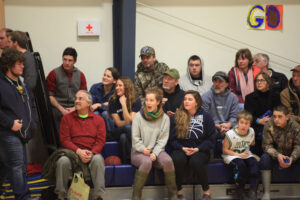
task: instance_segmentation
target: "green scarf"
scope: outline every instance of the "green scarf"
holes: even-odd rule
[[[157,110],[158,111],[154,113],[150,112],[147,111],[146,107],[143,108],[143,113],[145,117],[146,120],[150,121],[155,120],[161,117],[163,114],[164,113],[161,107]]]

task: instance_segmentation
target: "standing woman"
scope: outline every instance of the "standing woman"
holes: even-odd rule
[[[112,131],[112,135],[113,139],[120,141],[120,156],[123,163],[130,163],[131,141],[131,124],[135,115],[141,108],[141,103],[139,99],[136,99],[136,97],[133,84],[130,78],[126,77],[122,77],[117,80],[116,84],[116,88],[114,93],[111,97],[109,101],[109,106],[108,110],[113,120],[115,125]]]
[[[202,200],[210,200],[211,196],[207,178],[206,166],[210,157],[210,151],[214,146],[216,138],[216,131],[214,122],[208,113],[207,113],[201,108],[202,104],[202,99],[198,92],[190,90],[185,92],[183,104],[181,106],[176,112],[175,117],[175,128],[172,128],[171,135],[171,139],[170,143],[173,150],[171,154],[174,163],[176,175],[177,191],[178,189],[177,195],[179,199],[184,199],[182,192],[182,184],[187,165],[195,172],[202,186],[203,192]]]
[[[253,60],[252,55],[249,49],[240,49],[236,54],[235,63],[235,67],[232,67],[228,74],[229,80],[229,86],[231,90],[237,97],[239,101],[239,103],[244,103],[246,95],[252,93],[254,90],[255,85],[254,84],[254,80],[257,75],[261,70],[257,67],[252,65],[253,64]]]
[[[91,110],[97,114],[103,117],[105,121],[107,133],[106,135],[107,139],[111,139],[111,138],[110,134],[112,130],[114,125],[113,121],[109,116],[107,112],[107,108],[109,99],[111,97],[115,90],[115,85],[117,80],[119,79],[120,75],[117,69],[115,68],[110,67],[105,70],[102,78],[102,82],[92,85],[90,92],[92,96],[93,105],[91,106]]]
[[[252,114],[253,118],[251,126],[255,132],[255,145],[252,151],[255,154],[259,155],[260,157],[263,152],[262,149],[262,133],[264,125],[271,119],[273,109],[280,104],[280,95],[272,89],[273,82],[271,78],[268,74],[264,72],[260,72],[255,79],[256,89],[254,92],[246,96],[244,108]],[[268,110],[272,112],[268,115],[265,115]]]
[[[171,158],[165,151],[165,146],[168,140],[169,136],[170,121],[168,116],[162,111],[162,105],[163,91],[157,87],[150,88],[145,91],[145,107],[135,116],[132,127],[132,146],[131,161],[134,166],[138,167],[135,176],[132,199],[135,200],[140,200],[142,195],[142,190],[152,166],[158,167],[163,169],[165,177],[165,183],[168,189],[168,196],[170,200],[177,200],[174,166]]]

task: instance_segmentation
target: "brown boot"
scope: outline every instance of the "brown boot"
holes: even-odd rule
[[[178,200],[177,195],[177,189],[175,177],[175,171],[169,171],[171,172],[166,172],[164,173],[165,177],[165,183],[168,190],[168,199],[171,200]]]
[[[132,200],[140,200],[142,195],[142,190],[147,179],[148,175],[147,173],[141,172],[137,170],[135,174],[134,184],[133,187]]]

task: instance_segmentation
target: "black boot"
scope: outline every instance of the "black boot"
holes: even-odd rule
[[[248,200],[257,200],[257,194],[256,190],[252,189],[250,189],[248,195]]]
[[[237,191],[237,195],[239,200],[247,200],[247,197],[245,192],[244,187],[238,186],[236,190]]]

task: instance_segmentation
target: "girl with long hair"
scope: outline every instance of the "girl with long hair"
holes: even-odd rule
[[[174,167],[171,157],[164,151],[169,137],[170,119],[162,110],[162,105],[163,91],[157,87],[153,88],[150,88],[145,91],[145,105],[135,117],[132,126],[132,147],[131,160],[132,164],[138,168],[135,175],[132,199],[135,200],[140,200],[142,195],[142,190],[152,166],[162,168],[165,176],[165,181],[168,191],[168,196],[170,200],[177,200],[176,191],[176,187]]]
[[[172,128],[171,135],[171,139],[170,143],[172,148],[171,156],[173,160],[175,168],[176,175],[177,191],[178,189],[177,195],[179,199],[184,199],[182,192],[182,184],[187,165],[196,173],[203,190],[202,200],[210,200],[211,196],[209,188],[206,167],[210,157],[210,151],[214,146],[216,138],[216,131],[214,122],[208,113],[207,113],[201,108],[202,104],[202,100],[200,94],[196,91],[190,90],[185,92],[183,103],[180,108],[176,111],[175,118],[175,127]]]
[[[114,94],[110,98],[108,111],[112,118],[114,122],[115,126],[112,132],[112,139],[120,141],[120,156],[123,163],[130,163],[131,141],[131,124],[135,115],[141,108],[141,103],[139,99],[136,99],[134,88],[133,84],[130,78],[126,77],[122,77],[117,80]]]

